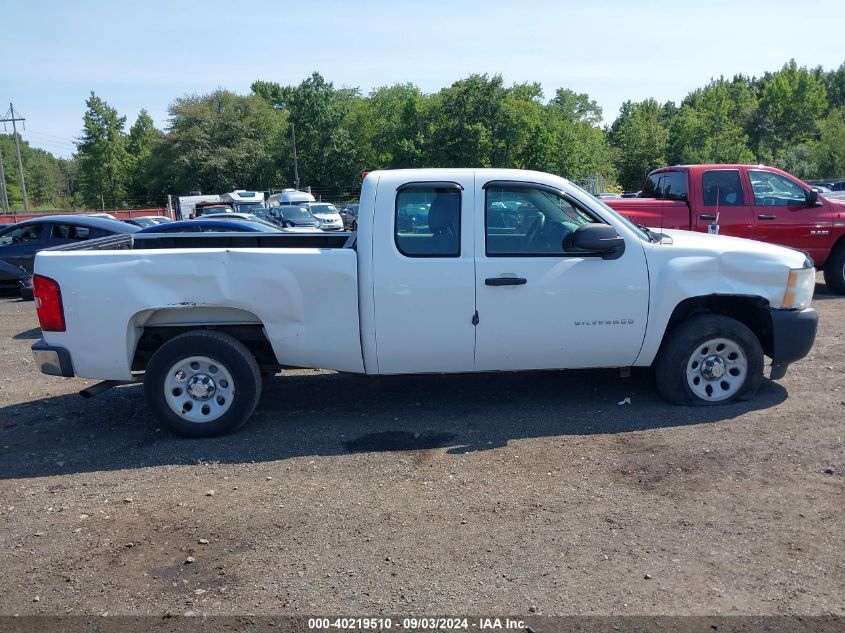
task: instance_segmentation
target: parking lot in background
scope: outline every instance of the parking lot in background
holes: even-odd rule
[[[845,516],[843,441],[845,434],[845,297],[833,296],[819,283],[815,302],[821,326],[813,351],[777,383],[766,380],[754,402],[711,408],[673,407],[658,400],[648,369],[622,379],[615,370],[369,378],[308,370],[288,371],[266,384],[256,415],[238,434],[210,440],[181,440],[156,427],[138,385],[118,388],[86,401],[75,393],[91,381],[43,376],[32,362],[29,346],[40,337],[33,305],[9,296],[0,298],[0,584],[6,614],[333,613],[391,614],[467,612],[566,614],[593,613],[708,614],[843,613],[845,550],[841,527]]]

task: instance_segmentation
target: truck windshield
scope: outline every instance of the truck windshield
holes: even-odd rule
[[[282,214],[285,219],[292,220],[303,220],[312,219],[312,214],[307,208],[293,205],[282,208]]]

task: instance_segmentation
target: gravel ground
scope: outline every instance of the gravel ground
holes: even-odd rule
[[[33,304],[0,297],[0,589],[2,614],[438,614],[467,613],[558,614],[845,614],[845,500],[843,496],[845,409],[844,298],[831,296],[819,283],[816,304],[823,320],[812,356],[794,365],[780,383],[765,381],[755,402],[705,409],[667,406],[654,393],[650,371],[635,371],[630,379],[605,371],[370,379],[315,371],[290,371],[268,383],[254,419],[234,437],[183,441],[158,428],[147,412],[140,386],[120,387],[87,401],[75,394],[87,381],[44,377],[34,367],[28,346],[39,337]]]

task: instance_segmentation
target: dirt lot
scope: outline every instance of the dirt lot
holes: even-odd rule
[[[707,409],[670,407],[657,400],[647,370],[625,380],[612,371],[370,379],[308,371],[288,372],[268,385],[253,421],[235,436],[203,441],[175,439],[149,419],[139,385],[119,388],[87,401],[75,395],[85,381],[41,376],[32,364],[29,347],[39,334],[32,304],[0,298],[0,612],[6,614],[324,613],[361,614],[543,613],[845,614],[845,517],[843,439],[845,432],[845,298],[833,297],[819,284],[816,305],[823,321],[812,357],[793,366],[784,381],[765,383],[754,403]],[[616,405],[628,395],[632,405]]]

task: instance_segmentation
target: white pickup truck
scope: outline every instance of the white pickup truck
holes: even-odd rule
[[[632,225],[600,201],[562,178],[539,172],[496,169],[421,169],[371,172],[362,184],[357,234],[129,234],[39,252],[34,285],[43,337],[32,349],[43,373],[106,379],[89,394],[119,382],[143,381],[147,402],[158,419],[174,431],[188,436],[209,436],[235,430],[250,417],[259,399],[263,374],[274,374],[281,368],[323,368],[362,374],[408,374],[654,366],[658,391],[672,403],[691,405],[721,404],[752,397],[763,379],[764,354],[772,358],[771,378],[781,378],[788,364],[807,355],[815,338],[818,314],[810,307],[816,272],[805,253],[754,241],[682,231],[653,232]]]

